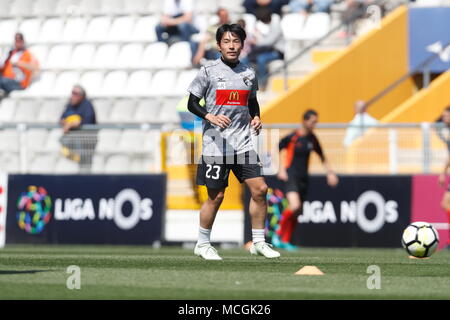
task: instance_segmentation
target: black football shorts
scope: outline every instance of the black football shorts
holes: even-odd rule
[[[285,193],[290,192],[295,192],[299,194],[302,201],[304,201],[307,197],[309,184],[308,179],[307,177],[298,177],[292,176],[290,175],[285,183]]]
[[[217,157],[211,156],[202,156],[201,162],[198,166],[197,173],[197,185],[204,185],[209,188],[214,189],[222,189],[228,187],[228,179],[230,171],[232,171],[241,184],[246,180],[262,176],[262,165],[258,156],[254,150],[233,156],[221,156]]]

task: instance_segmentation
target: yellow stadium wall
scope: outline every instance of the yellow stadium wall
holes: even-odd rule
[[[381,121],[386,123],[391,122],[433,122],[439,117],[445,107],[450,106],[450,71],[448,71],[441,75],[432,82],[428,88],[420,90],[418,93],[381,119]]]
[[[309,108],[315,108],[320,114],[320,121],[325,122],[348,122],[354,117],[354,102],[359,99],[368,100],[399,78],[408,72],[407,19],[407,7],[401,6],[382,20],[380,28],[372,30],[338,54],[290,89],[287,93],[272,101],[263,108],[263,121],[267,123],[297,123],[304,111]],[[414,93],[414,83],[408,80],[370,107],[369,111],[375,118],[380,118],[407,99]]]

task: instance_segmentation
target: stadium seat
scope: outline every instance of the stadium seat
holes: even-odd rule
[[[50,48],[46,45],[36,45],[29,47],[30,52],[34,55],[42,67],[42,64],[46,64],[45,63],[49,49]]]
[[[86,31],[84,40],[86,41],[95,42],[103,42],[107,40],[109,30],[111,23],[111,17],[102,16],[100,17],[96,17],[91,20],[88,25]]]
[[[33,12],[32,13],[33,5],[33,0],[15,0],[11,3],[9,11],[9,15],[13,17],[27,17],[32,16]]]
[[[0,17],[7,17],[9,16],[9,12],[12,0],[2,0],[4,1],[0,1]]]
[[[92,102],[94,106],[96,117],[97,122],[101,124],[104,123],[110,122],[109,119],[111,113],[112,107],[112,101],[109,99],[96,99],[92,101]]]
[[[219,8],[218,1],[216,0],[210,0],[206,1],[197,1],[195,4],[195,12],[198,13],[205,13],[212,14],[216,13],[217,9]]]
[[[60,157],[56,162],[54,169],[55,174],[56,173],[63,174],[75,174],[79,173],[80,169],[79,168],[79,164],[73,161],[67,159],[63,157]]]
[[[142,130],[136,129],[128,129],[123,131],[120,141],[118,143],[118,150],[125,153],[130,152],[144,152],[143,147],[146,137],[146,132]]]
[[[14,40],[14,35],[17,30],[18,26],[18,24],[17,20],[13,19],[7,19],[5,20],[0,20],[0,45],[6,45],[10,46],[13,44]]]
[[[129,167],[130,161],[127,155],[113,155],[107,158],[104,171],[104,173],[112,174],[115,173],[122,173]]]
[[[5,162],[3,167],[6,172],[13,173],[20,173],[22,172],[20,166],[20,161],[19,157],[17,153],[8,153],[3,157]]]
[[[246,29],[249,30],[254,30],[256,25],[256,20],[257,22],[255,15],[247,13],[246,13],[242,15],[242,17],[244,20],[246,24]]]
[[[185,71],[181,72],[181,73],[178,77],[175,87],[175,93],[180,96],[187,95],[187,89],[198,73],[198,69],[192,69],[194,70]]]
[[[37,122],[44,123],[48,123],[55,124],[59,123],[60,118],[63,112],[64,108],[68,101],[68,97],[67,99],[46,99],[42,102],[39,113],[37,118]]]
[[[101,155],[95,154],[93,158],[92,163],[91,173],[95,174],[99,174],[104,173],[105,160],[103,155]]]
[[[133,1],[124,1],[123,6],[123,13],[131,15],[136,14],[140,14],[144,13],[144,14],[148,12],[149,0],[135,0]]]
[[[155,28],[159,21],[159,17],[155,15],[145,16],[138,19],[133,29],[133,31],[130,35],[130,41],[141,41],[152,42],[157,40],[156,31],[155,33]]]
[[[66,16],[70,15],[71,16],[79,14],[81,14],[80,1],[82,0],[58,0],[56,4],[53,9],[54,10],[54,14],[61,16]]]
[[[55,1],[53,0],[36,0],[33,2],[32,11],[32,15],[35,16],[46,16],[52,14],[54,10],[55,6]]]
[[[119,45],[117,44],[113,44],[107,43],[109,44],[104,44],[99,47],[98,48],[94,57],[93,61],[92,66],[97,69],[105,69],[112,68],[115,66],[117,58],[118,58],[119,50]]]
[[[60,140],[63,134],[63,133],[62,129],[58,128],[59,129],[52,129],[48,134],[46,142],[44,149],[48,152],[52,152],[57,153],[61,152],[61,145]]]
[[[155,42],[155,43],[148,45],[145,49],[143,54],[141,58],[141,66],[145,68],[160,68],[163,64],[165,60],[168,48],[167,44],[163,42]]]
[[[108,41],[113,42],[118,42],[129,41],[130,35],[132,34],[135,21],[134,17],[127,16],[123,16],[114,19],[108,34]]]
[[[305,22],[305,16],[300,14],[294,13],[290,14],[286,14],[281,21],[281,26],[283,33],[285,39],[290,40],[298,40],[302,29],[303,29]]]
[[[82,17],[73,17],[75,18],[71,18],[67,19],[66,23],[62,32],[62,41],[70,43],[74,42],[78,42],[83,40],[87,27],[88,23],[87,19]]]
[[[176,71],[170,70],[161,70],[157,72],[153,77],[149,95],[156,96],[169,96],[175,94],[173,90],[176,80]]]
[[[81,0],[79,4],[79,6],[81,9],[81,14],[88,15],[96,15],[100,13],[100,11],[101,5],[100,0]]]
[[[0,103],[0,123],[5,122],[11,122],[14,117],[15,110],[16,106],[16,101],[15,99],[11,99],[5,98]]]
[[[165,60],[163,64],[164,68],[178,68],[176,69],[188,68],[192,66],[192,55],[190,46],[189,42],[177,42],[170,46]]]
[[[50,72],[46,71],[48,72],[42,72],[38,79],[32,83],[28,89],[23,91],[24,95],[28,97],[40,97],[42,96],[51,95],[53,87],[55,82],[56,75],[54,72]]]
[[[167,98],[163,100],[163,102],[159,116],[159,120],[164,123],[175,123],[180,122],[180,120],[176,107],[179,102],[182,98],[183,97],[178,97],[174,98]]]
[[[36,155],[29,159],[30,163],[28,168],[28,172],[32,174],[42,174],[47,173],[52,171],[55,166],[56,162],[56,156],[52,154],[45,154],[41,155]]]
[[[225,8],[229,10],[232,13],[237,13],[241,14],[245,12],[245,8],[242,5],[243,1],[241,0],[219,0],[218,2],[218,6],[221,8]]]
[[[117,152],[118,150],[118,143],[120,140],[121,135],[121,131],[120,130],[110,129],[101,129],[98,133],[98,142],[96,147],[96,151],[102,153],[106,153]]]
[[[38,114],[39,108],[39,103],[37,100],[31,99],[23,99],[18,101],[15,114],[14,117],[13,122],[20,123],[30,123],[35,122],[36,119]]]
[[[29,44],[35,43],[39,37],[42,21],[41,19],[33,18],[34,19],[29,19],[25,20],[21,23],[19,27],[19,31],[24,34],[25,41]]]
[[[29,129],[24,132],[25,136],[25,145],[27,149],[27,151],[36,152],[42,152],[45,150],[46,140],[47,142],[48,131],[45,129]]]
[[[125,123],[132,122],[134,118],[135,106],[135,101],[131,99],[119,99],[114,102],[110,115],[109,120],[109,121],[114,123]]]
[[[0,130],[0,151],[5,152],[15,152],[19,151],[19,145],[20,147],[19,138],[19,134],[17,130],[15,129],[3,129],[5,130]]]
[[[127,2],[130,0],[101,0],[100,5],[100,10],[101,14],[109,15],[113,15],[122,14],[123,12],[123,2]]]
[[[88,95],[89,96],[93,97],[99,95],[100,92],[103,84],[103,72],[97,71],[89,71],[87,72],[82,74],[81,78],[80,79],[80,83],[85,89]]]
[[[326,13],[318,12],[320,13],[315,13],[308,15],[304,26],[299,35],[299,40],[314,40],[319,38],[325,35],[329,32],[331,25],[331,20],[330,16]]]
[[[146,172],[145,171],[142,157],[138,156],[132,156],[130,159],[129,167],[127,168],[129,173],[134,174]]]
[[[148,7],[147,6],[147,11],[152,13],[158,15],[161,13],[162,13],[163,7],[160,0],[149,0]]]
[[[116,65],[117,68],[137,68],[141,66],[140,63],[144,48],[142,44],[131,43],[121,47],[117,60]]]
[[[73,49],[72,54],[69,60],[68,64],[68,68],[73,69],[79,70],[89,68],[93,66],[93,62],[95,55],[96,50],[95,45],[91,44],[80,44]]]
[[[124,90],[126,86],[128,76],[125,71],[114,71],[107,74],[104,81],[101,89],[97,96],[104,96],[108,97],[115,96],[120,96],[124,94]]]
[[[161,103],[156,99],[142,99],[138,101],[135,114],[134,122],[139,123],[156,123],[161,122],[159,119],[159,115],[161,107]]]
[[[150,72],[146,71],[136,71],[131,74],[128,80],[127,84],[125,88],[124,93],[129,96],[146,96],[150,95],[151,86],[152,82],[152,76]]]
[[[46,69],[61,69],[66,68],[69,62],[72,52],[72,45],[60,44],[52,47],[49,52],[45,63],[42,63],[42,67]]]
[[[52,95],[54,96],[61,97],[65,97],[69,98],[71,94],[71,91],[74,85],[78,84],[80,76],[78,72],[70,71],[65,71],[67,72],[63,72],[57,76],[53,90]]]

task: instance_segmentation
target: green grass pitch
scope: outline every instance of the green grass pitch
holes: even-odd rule
[[[224,261],[204,261],[192,254],[192,250],[170,247],[156,249],[140,246],[11,246],[0,250],[0,299],[181,299],[255,299],[259,300],[288,299],[450,299],[450,250],[437,251],[429,260],[411,260],[402,249],[302,249],[296,253],[282,251],[282,257],[276,261],[250,255],[245,249],[218,249]],[[67,271],[69,265],[80,266],[81,289],[69,290],[66,285],[67,278],[71,276]],[[381,289],[368,290],[367,281],[371,274],[366,271],[371,264],[379,266],[381,274]],[[324,276],[299,276],[293,274],[305,265],[315,265],[324,272]]]

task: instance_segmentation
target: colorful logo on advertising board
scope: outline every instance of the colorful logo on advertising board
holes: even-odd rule
[[[22,192],[17,201],[17,211],[16,216],[19,228],[30,234],[38,234],[42,232],[46,224],[50,221],[52,202],[50,197],[47,192],[43,187],[29,186],[27,192]]]

